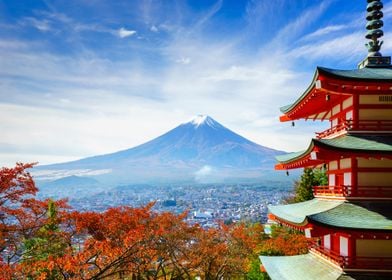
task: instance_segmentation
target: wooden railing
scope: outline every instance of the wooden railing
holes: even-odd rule
[[[388,131],[392,132],[392,120],[362,120],[356,121],[350,120],[346,120],[339,123],[335,126],[329,128],[322,132],[315,132],[318,139],[324,138],[337,133],[344,131],[353,131],[351,132],[360,131]]]
[[[328,260],[333,262],[343,268],[348,269],[364,269],[386,270],[392,270],[392,257],[371,257],[349,256],[342,256],[336,252],[333,251],[315,243],[311,243],[311,250],[315,253],[320,255]]]
[[[317,186],[313,187],[313,192],[314,196],[350,196],[351,194],[351,186],[346,186],[342,185],[340,186]]]
[[[337,125],[325,130],[326,131],[320,132],[316,132],[316,136],[319,140],[320,139],[327,137],[331,135],[336,134],[342,131],[346,131],[350,129],[349,128],[347,122],[342,122],[338,124]]]
[[[357,187],[341,185],[339,186],[317,186],[313,187],[313,192],[314,196],[327,196],[350,197],[363,197],[384,198],[392,198],[392,187],[382,186],[359,186]]]
[[[319,245],[316,243],[311,243],[310,247],[311,251],[312,251],[317,254],[320,255],[328,260],[333,262],[337,264],[342,267],[345,267],[345,257],[344,257],[337,253],[329,249],[328,249],[321,245]]]

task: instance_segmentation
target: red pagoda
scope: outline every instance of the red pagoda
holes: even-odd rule
[[[314,200],[299,203],[269,207],[269,217],[282,225],[304,232],[313,242],[308,254],[304,255],[276,257],[260,256],[262,264],[272,280],[299,279],[323,279],[327,280],[344,279],[392,279],[392,93],[392,73],[391,58],[380,54],[383,21],[382,2],[378,0],[367,0],[367,40],[368,56],[353,70],[337,70],[318,67],[309,88],[292,104],[281,108],[283,115],[279,118],[282,122],[302,119],[309,120],[329,120],[331,126],[326,130],[317,134],[305,151],[279,156],[276,169],[283,170],[298,168],[324,168],[328,176],[328,185],[313,187]]]

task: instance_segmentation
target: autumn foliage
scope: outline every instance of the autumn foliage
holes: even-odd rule
[[[275,244],[264,236],[262,226],[258,224],[249,225],[241,224],[227,226],[222,224],[219,228],[206,230],[197,225],[190,225],[185,220],[187,213],[176,215],[168,212],[157,213],[152,210],[153,203],[140,208],[122,207],[111,208],[102,213],[92,212],[81,212],[71,209],[64,200],[53,201],[49,199],[44,201],[37,200],[35,196],[37,189],[31,176],[27,171],[33,164],[18,164],[13,168],[0,168],[0,279],[194,279],[198,276],[202,279],[245,279],[252,262],[261,250],[286,250],[294,240],[280,240]]]

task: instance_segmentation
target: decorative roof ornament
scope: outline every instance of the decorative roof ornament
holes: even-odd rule
[[[367,19],[366,29],[368,30],[365,37],[370,41],[365,44],[368,50],[368,56],[364,60],[360,62],[358,66],[360,69],[367,67],[367,68],[376,67],[380,68],[391,67],[391,56],[383,56],[380,52],[383,41],[378,40],[384,35],[382,28],[384,24],[382,20],[383,16],[383,12],[381,11],[383,7],[383,3],[379,0],[367,0],[367,9],[366,21]]]
[[[367,14],[366,18],[368,22],[366,25],[366,28],[368,31],[365,37],[371,41],[366,44],[368,51],[368,56],[376,56],[380,57],[382,56],[380,52],[381,47],[384,42],[377,39],[381,38],[384,34],[381,29],[383,26],[383,21],[381,20],[383,17],[383,13],[381,10],[383,7],[383,3],[379,0],[367,0],[368,3],[367,8]]]

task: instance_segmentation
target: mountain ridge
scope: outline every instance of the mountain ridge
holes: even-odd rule
[[[74,161],[43,166],[39,166],[39,170],[47,169],[52,170],[60,169],[91,170],[99,174],[91,175],[98,178],[110,177],[110,174],[124,178],[125,173],[129,172],[129,180],[139,178],[135,182],[148,182],[153,177],[164,179],[171,177],[176,181],[171,173],[184,172],[176,176],[183,176],[195,179],[197,172],[206,166],[217,172],[227,173],[231,170],[241,176],[239,171],[272,170],[275,161],[274,156],[285,153],[258,144],[251,141],[225,127],[210,117],[203,115],[199,115],[190,121],[182,124],[163,134],[143,144],[127,149],[112,153],[94,156]],[[148,177],[144,181],[141,173]],[[100,174],[98,170],[107,170]],[[149,169],[149,173],[142,169]]]

